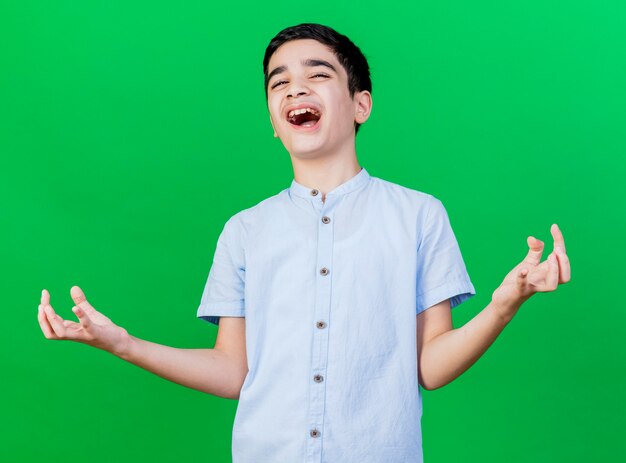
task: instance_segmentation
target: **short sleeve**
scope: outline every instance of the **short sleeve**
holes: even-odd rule
[[[421,225],[420,239],[417,251],[416,312],[418,314],[430,307],[449,298],[452,309],[476,294],[468,274],[456,239],[450,224],[447,213],[441,201],[433,196],[429,196],[427,210]]]
[[[245,307],[244,291],[245,283],[245,268],[242,226],[236,215],[226,222],[218,239],[212,265],[203,292],[200,305],[197,312],[198,317],[218,326],[220,316],[245,317]]]

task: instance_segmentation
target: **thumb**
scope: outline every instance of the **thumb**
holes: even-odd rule
[[[87,300],[81,288],[77,286],[73,286],[70,291],[71,296],[76,306],[83,310],[87,314],[92,314],[95,310]]]
[[[530,264],[537,265],[541,262],[541,258],[544,248],[544,243],[540,240],[530,235],[527,239],[527,243],[529,247],[529,251],[524,261]]]

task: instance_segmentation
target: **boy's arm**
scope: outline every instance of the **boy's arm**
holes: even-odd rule
[[[540,262],[544,243],[533,237],[528,237],[529,252],[525,259],[512,270],[492,295],[492,301],[475,317],[460,328],[452,329],[449,299],[431,307],[417,315],[417,346],[419,383],[426,389],[431,390],[446,385],[464,372],[484,353],[514,316],[521,305],[537,292],[553,291],[561,284],[570,281],[570,264],[565,249],[564,239],[557,225],[553,225],[550,230],[554,238],[554,250],[545,262]]]
[[[452,330],[450,301],[446,300],[431,307],[417,315],[418,369],[419,384],[425,389],[432,390],[444,386],[459,376],[478,360],[493,342],[507,323],[494,308],[492,302],[462,327]]]
[[[220,319],[218,335],[213,349],[184,349],[174,348],[142,340],[132,336],[90,305],[81,289],[73,286],[71,294],[76,305],[73,309],[80,323],[64,320],[55,313],[50,303],[50,295],[45,289],[42,294],[38,318],[40,326],[46,338],[60,340],[71,340],[97,347],[173,382],[214,395],[226,398],[237,399],[248,369],[245,351],[245,319],[241,317],[224,317]]]

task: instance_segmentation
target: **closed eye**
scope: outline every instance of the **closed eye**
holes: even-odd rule
[[[313,75],[312,74],[311,78],[327,78],[331,77],[327,74],[323,73],[317,73]],[[283,80],[279,81],[278,81],[271,85],[270,89],[274,89],[283,84],[287,83],[287,81]]]

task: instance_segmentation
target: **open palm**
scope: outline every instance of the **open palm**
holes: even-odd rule
[[[46,338],[56,340],[70,340],[87,344],[109,351],[114,352],[121,347],[127,337],[126,330],[116,325],[107,317],[98,311],[87,301],[83,292],[78,286],[73,286],[70,291],[71,297],[76,305],[72,309],[79,321],[63,320],[54,310],[50,304],[50,293],[44,289],[41,296],[41,302],[39,306],[38,319],[41,328]]]

